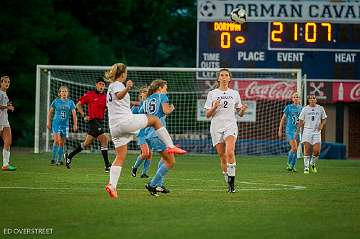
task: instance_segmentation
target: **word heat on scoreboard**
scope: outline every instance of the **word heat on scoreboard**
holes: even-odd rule
[[[198,0],[198,18],[197,67],[208,68],[226,67],[231,68],[301,68],[303,73],[310,79],[360,79],[360,2],[297,1],[220,1]],[[247,13],[247,21],[243,24],[238,24],[230,20],[230,12],[236,8],[244,8]]]

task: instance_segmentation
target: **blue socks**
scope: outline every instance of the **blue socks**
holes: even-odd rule
[[[58,145],[54,143],[53,145],[52,154],[52,160],[56,161],[58,150]]]
[[[59,146],[58,147],[58,161],[62,161],[63,159],[64,148]]]
[[[295,167],[297,159],[297,152],[295,152],[289,151],[288,156],[288,163],[291,167]]]
[[[143,161],[140,156],[141,155],[139,155],[136,160],[135,164],[134,164],[133,168],[138,168],[143,162]]]
[[[141,161],[144,161],[144,167],[142,172],[143,176],[145,173],[146,175],[150,167],[151,161],[152,160],[146,159]]]
[[[151,187],[155,187],[161,185],[162,182],[164,177],[167,173],[169,170],[163,162],[160,167],[158,169],[155,176],[154,177],[151,181],[150,184]]]

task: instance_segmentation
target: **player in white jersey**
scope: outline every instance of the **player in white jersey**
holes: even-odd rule
[[[304,173],[309,175],[309,168],[313,173],[317,173],[316,163],[319,157],[320,150],[321,136],[321,131],[325,125],[327,116],[325,111],[323,107],[317,104],[316,96],[312,94],[308,96],[308,100],[309,104],[303,108],[300,114],[299,119],[299,123],[297,133],[303,128],[302,137],[302,142],[304,145]],[[310,154],[312,146],[312,158]]]
[[[238,92],[229,88],[229,83],[231,79],[231,72],[227,69],[220,69],[217,76],[218,88],[210,91],[207,96],[207,99],[204,107],[206,110],[206,117],[211,119],[211,123],[210,130],[213,146],[215,146],[217,152],[220,158],[220,163],[223,174],[228,185],[228,192],[233,193],[235,192],[235,173],[236,169],[235,150],[235,145],[238,133],[238,128],[235,113],[239,113],[240,116],[243,116],[247,108],[247,105],[242,103]]]
[[[12,143],[12,139],[11,128],[8,119],[8,110],[13,111],[14,111],[14,107],[11,102],[10,103],[7,95],[6,92],[10,85],[10,80],[9,76],[2,76],[1,78],[0,93],[0,133],[4,143],[3,152],[3,163],[2,170],[5,171],[15,171],[17,167],[10,165],[9,161],[10,159],[10,147]]]
[[[167,147],[166,151],[170,154],[184,154],[186,151],[175,146],[166,128],[161,123],[158,117],[142,114],[133,114],[130,108],[130,99],[129,90],[133,87],[133,83],[131,80],[127,80],[127,70],[125,65],[121,63],[118,63],[113,65],[109,71],[105,72],[105,77],[110,83],[108,88],[107,99],[109,126],[112,139],[115,147],[116,157],[110,169],[110,179],[105,188],[111,198],[117,198],[117,185],[121,172],[122,167],[127,155],[127,144],[132,140],[134,135],[138,133],[139,130],[148,126],[154,127],[159,138],[165,143]]]

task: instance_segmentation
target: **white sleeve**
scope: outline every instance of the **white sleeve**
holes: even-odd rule
[[[212,106],[212,91],[210,91],[207,96],[207,97],[204,107],[206,109],[210,109]]]
[[[7,103],[5,99],[5,96],[1,91],[0,96],[0,105],[3,106],[7,106]]]
[[[121,91],[125,89],[125,87],[123,83],[117,81],[117,82],[114,83],[112,89],[113,87],[113,93],[116,94],[116,93]]]
[[[321,115],[321,119],[323,120],[327,118],[327,115],[323,107],[321,105],[321,111],[322,111]]]
[[[299,116],[299,120],[305,120],[305,106],[304,109],[303,107]]]
[[[241,108],[242,104],[240,96],[238,91],[235,91],[236,98],[235,103],[235,108]]]

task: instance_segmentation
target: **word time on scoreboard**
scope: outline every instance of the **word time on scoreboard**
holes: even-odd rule
[[[294,1],[228,1],[198,0],[197,59],[197,67],[204,68],[301,68],[303,73],[310,79],[360,79],[360,2]],[[247,21],[241,25],[230,21],[230,12],[236,8],[244,8],[247,13]],[[205,72],[198,78],[207,78],[209,72]]]

